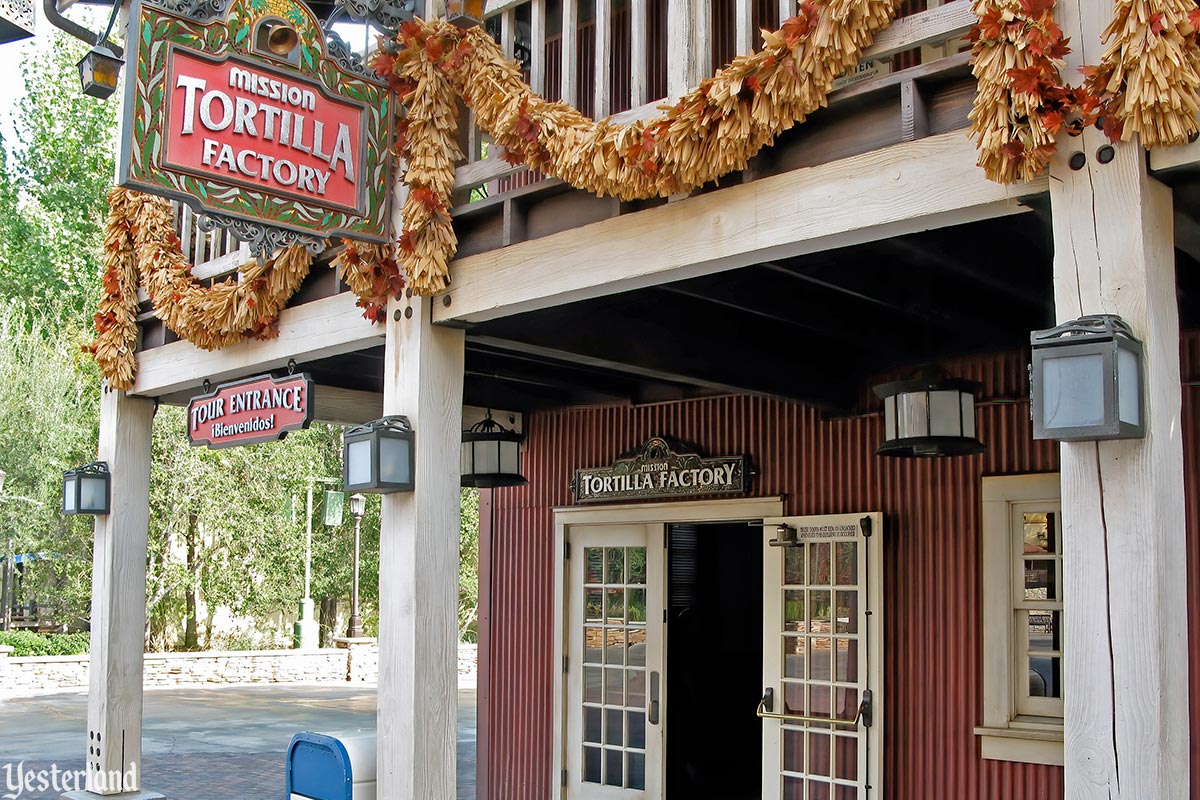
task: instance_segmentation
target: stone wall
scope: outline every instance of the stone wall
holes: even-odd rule
[[[144,685],[149,688],[275,683],[376,683],[378,675],[378,648],[373,639],[357,642],[339,642],[338,649],[172,653],[151,653],[144,657]],[[0,651],[0,698],[86,688],[88,684],[89,656],[66,656],[13,658]],[[476,654],[475,645],[462,645],[459,652],[458,670],[461,682],[474,681]]]

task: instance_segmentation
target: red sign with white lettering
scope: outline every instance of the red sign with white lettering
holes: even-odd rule
[[[281,439],[290,431],[307,428],[312,420],[312,401],[313,381],[306,373],[276,379],[269,374],[219,386],[212,392],[193,398],[188,405],[188,436],[191,446],[204,445],[215,448],[250,444]]]
[[[319,85],[298,75],[274,71],[259,64],[233,57],[218,62],[173,46],[168,56],[165,164],[173,168],[295,198],[311,204],[362,213],[361,183],[363,127],[362,108],[324,94]]]

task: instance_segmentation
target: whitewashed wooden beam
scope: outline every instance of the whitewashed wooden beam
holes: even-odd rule
[[[486,0],[484,11],[484,18],[488,18],[504,12],[512,10],[528,0]]]
[[[781,23],[786,20],[797,15],[799,9],[797,0],[778,0],[779,4],[779,18]]]
[[[278,338],[267,341],[247,341],[213,352],[203,351],[185,340],[138,352],[139,366],[132,394],[158,396],[196,387],[206,378],[214,383],[282,367],[292,358],[299,362],[314,360],[380,345],[383,341],[383,328],[365,320],[353,292],[346,292],[283,310],[280,316]]]
[[[1093,155],[1107,141],[1091,126],[1078,138],[1063,141],[1051,165],[1051,200],[1054,242],[1053,280],[1057,318],[1063,321],[1098,312],[1123,316],[1144,344],[1143,384],[1147,435],[1139,440],[1064,443],[1060,446],[1064,549],[1064,757],[1066,796],[1072,800],[1131,800],[1190,797],[1188,651],[1188,592],[1178,316],[1171,190],[1148,175],[1145,154],[1137,140],[1117,145],[1115,159],[1103,165]],[[1099,61],[1101,31],[1108,25],[1113,7],[1088,0],[1062,0],[1055,13],[1067,36],[1084,46],[1069,55],[1064,79],[1079,81],[1078,66]],[[1068,160],[1075,151],[1086,153],[1087,163],[1078,171],[1069,169]]]
[[[111,472],[111,513],[96,517],[94,530],[88,718],[86,771],[88,791],[102,796],[141,791],[142,761],[143,658],[146,615],[146,554],[148,525],[153,401],[116,391],[104,391],[101,398],[98,459],[107,462]],[[122,776],[115,786],[112,775]]]
[[[970,140],[956,131],[774,176],[461,259],[452,263],[452,289],[434,305],[436,322],[478,322],[530,310],[832,248],[933,228],[1026,211],[1019,199],[1047,191],[1047,179],[1006,187],[987,180],[975,164],[978,154]]]
[[[648,53],[648,0],[630,0],[629,10],[631,31],[631,107],[635,108],[648,102],[648,83],[647,67]]]
[[[742,55],[749,54],[753,48],[757,32],[753,30],[753,14],[751,0],[735,0],[735,44],[737,54]]]
[[[595,119],[602,119],[608,115],[611,108],[612,85],[610,64],[613,57],[612,48],[612,0],[595,0],[595,8],[594,89],[593,101]],[[588,87],[582,87],[582,91],[588,91]]]
[[[694,88],[702,81],[712,76],[716,67],[712,62],[712,0],[691,0],[694,20],[691,39],[688,43],[691,53],[690,64],[691,68],[690,81],[684,91]]]
[[[1196,141],[1172,147],[1157,147],[1150,150],[1150,169],[1156,173],[1190,169],[1194,170],[1200,167],[1200,138]]]
[[[546,47],[546,15],[545,0],[531,0],[531,18],[530,43],[531,51],[530,86],[535,93],[545,95],[546,63],[545,51]]]
[[[457,649],[459,489],[464,359],[464,331],[431,326],[429,298],[412,299],[413,317],[394,322],[393,315],[403,304],[393,301],[389,307],[384,375],[384,412],[407,415],[415,431],[415,491],[382,496],[379,603],[379,654],[377,772],[378,797],[394,800],[420,800],[455,797],[456,775]]]
[[[977,20],[970,2],[958,0],[938,7],[899,19],[880,32],[872,45],[863,52],[863,59],[878,59],[932,42],[941,42],[965,34]]]
[[[561,67],[561,100],[575,106],[578,102],[580,88],[578,84],[578,33],[579,17],[578,0],[562,0]],[[584,91],[590,91],[590,87],[584,87]]]

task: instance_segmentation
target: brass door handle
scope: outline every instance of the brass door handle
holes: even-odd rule
[[[786,723],[831,725],[837,727],[856,728],[861,720],[866,728],[871,726],[871,706],[872,698],[870,690],[865,690],[855,718],[851,721],[822,717],[773,713],[773,706],[774,692],[772,688],[766,689],[757,709],[757,716],[762,719],[772,719],[782,721]]]

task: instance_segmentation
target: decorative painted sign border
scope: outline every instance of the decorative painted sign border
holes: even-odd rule
[[[585,503],[637,499],[664,499],[684,497],[743,494],[749,491],[755,472],[749,455],[705,458],[693,452],[677,452],[684,446],[662,437],[655,437],[648,440],[639,448],[606,467],[577,469],[571,483],[571,490],[577,503]]]
[[[335,35],[327,34],[311,11],[301,0],[179,0],[162,5],[136,0],[131,15],[136,21],[137,39],[129,44],[128,63],[133,66],[127,80],[118,184],[188,203],[201,215],[203,228],[223,227],[250,244],[255,254],[266,254],[289,244],[303,244],[315,253],[324,248],[324,239],[333,235],[381,243],[389,240],[392,156],[393,99],[387,86],[362,65]],[[263,71],[286,74],[329,97],[358,106],[362,112],[361,150],[356,163],[362,212],[281,195],[241,182],[173,168],[165,162],[169,92],[166,80],[171,51],[186,52],[213,62],[235,59]],[[255,26],[264,19],[281,20],[293,26],[298,36],[295,65],[260,56],[251,45]]]

